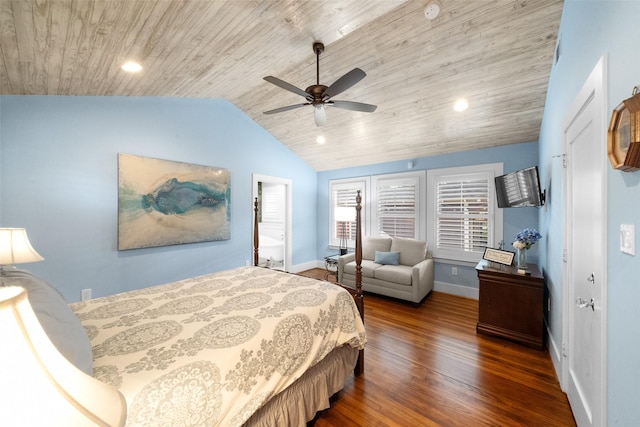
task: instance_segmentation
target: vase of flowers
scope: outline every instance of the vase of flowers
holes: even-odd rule
[[[516,250],[515,262],[518,269],[522,270],[526,270],[528,266],[527,259],[527,250],[543,236],[535,229],[527,228],[516,234],[516,239],[513,243],[513,246]]]

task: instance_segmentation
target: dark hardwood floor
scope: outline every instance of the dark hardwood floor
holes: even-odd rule
[[[365,354],[365,372],[361,377],[349,379],[344,389],[333,398],[331,408],[318,414],[309,426],[319,427],[380,426],[576,426],[565,394],[561,391],[548,352],[525,347],[505,340],[475,334],[478,301],[436,292],[432,292],[422,305],[418,306],[368,294],[365,299],[365,322],[368,338]],[[313,269],[300,274],[324,279],[326,271],[320,269]]]

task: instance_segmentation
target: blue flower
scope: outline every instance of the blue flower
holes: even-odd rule
[[[534,244],[542,237],[538,230],[527,228],[516,234],[516,240],[513,245],[515,247],[518,249],[529,249]]]

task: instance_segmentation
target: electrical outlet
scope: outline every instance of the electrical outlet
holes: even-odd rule
[[[85,290],[81,290],[81,300],[83,301],[87,301],[91,299],[91,289],[83,289]]]
[[[457,267],[451,267],[451,273],[454,277],[455,276],[458,274],[458,270]]]

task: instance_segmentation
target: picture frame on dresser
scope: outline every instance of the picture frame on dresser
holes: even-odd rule
[[[512,265],[515,254],[514,252],[507,251],[486,247],[483,256],[482,260],[485,260],[503,265]]]

